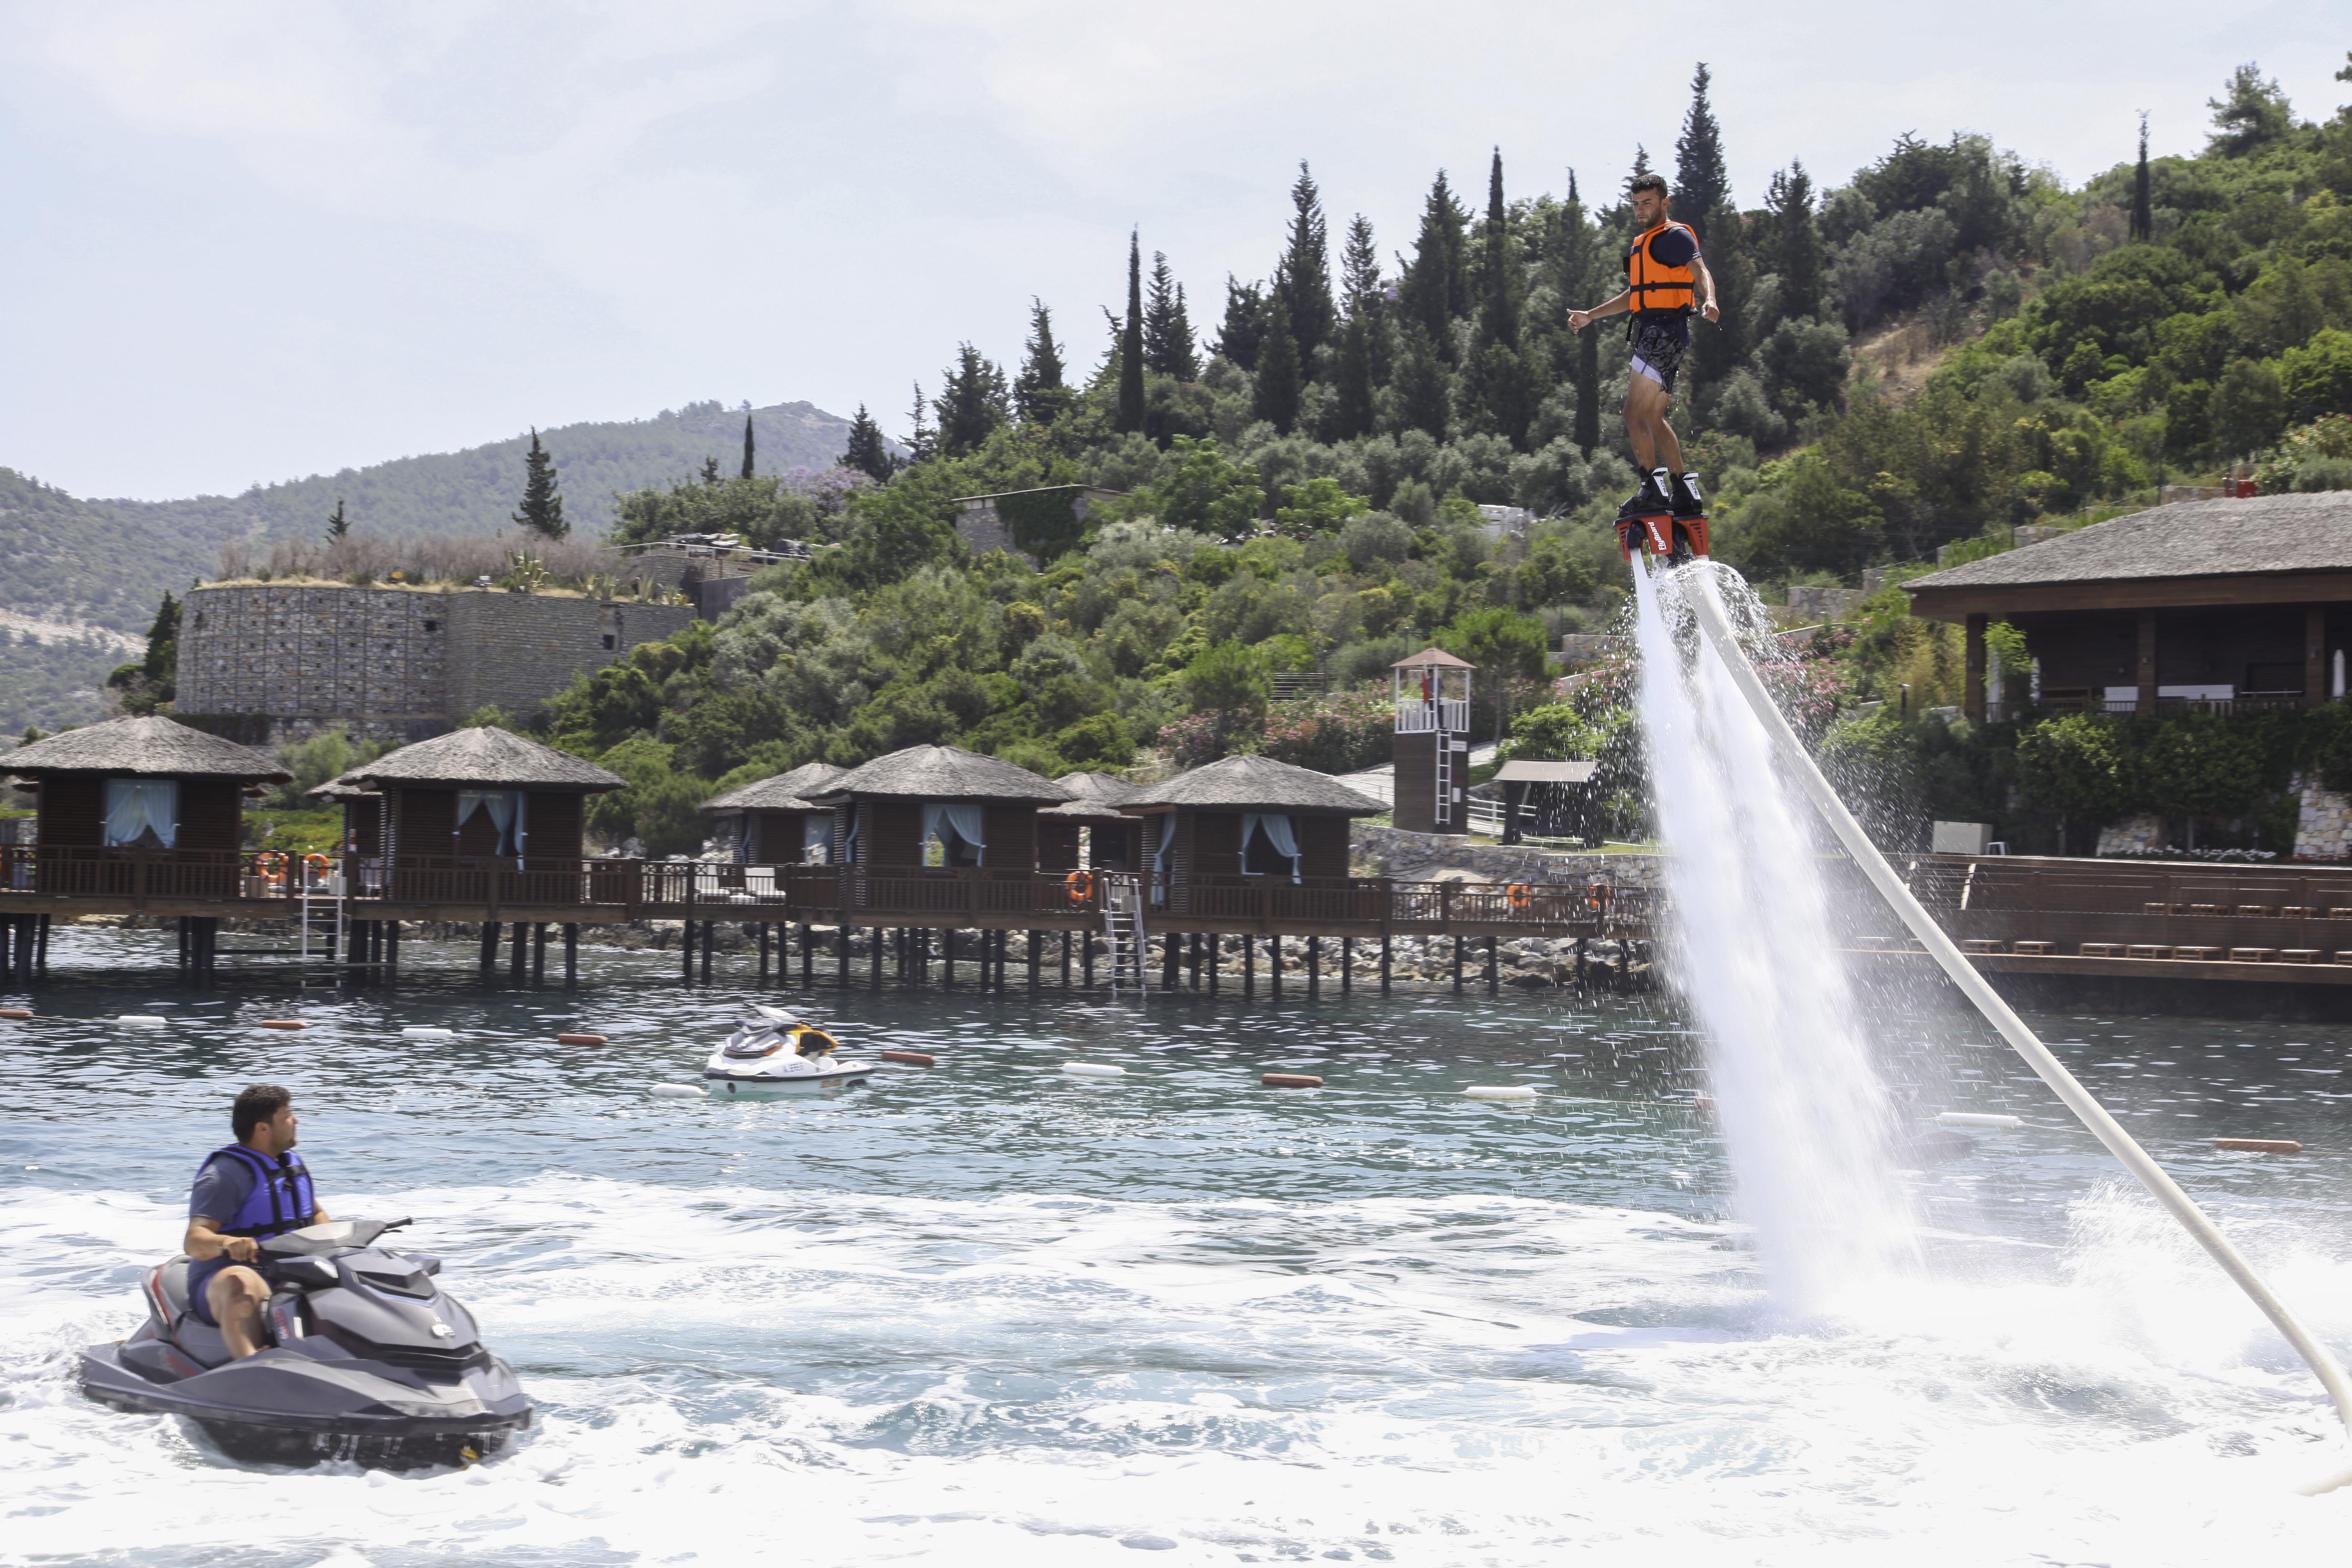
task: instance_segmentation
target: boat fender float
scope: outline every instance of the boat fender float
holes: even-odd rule
[[[878,1054],[883,1061],[912,1066],[931,1067],[936,1065],[936,1057],[924,1053],[903,1050],[883,1050]]]
[[[154,1027],[167,1026],[168,1020],[161,1016],[150,1016],[120,1015],[115,1021],[119,1025],[128,1026]]]
[[[287,1030],[299,1030],[307,1028],[307,1022],[302,1020],[286,1019],[264,1019],[257,1022],[257,1027],[268,1029]]]
[[[425,1038],[456,1038],[456,1031],[446,1027],[429,1026],[404,1026],[400,1032],[404,1037]]]
[[[662,1083],[649,1086],[647,1092],[654,1097],[677,1099],[702,1099],[707,1097],[707,1091],[704,1088]]]
[[[0,1008],[0,1018],[18,1020],[28,1020],[34,1016],[32,1010],[25,1008]]]
[[[1324,1079],[1318,1076],[1301,1074],[1270,1072],[1263,1075],[1261,1081],[1265,1087],[1279,1089],[1315,1089],[1323,1087]]]
[[[1068,1075],[1089,1077],[1117,1077],[1125,1075],[1125,1069],[1119,1066],[1080,1062],[1066,1062],[1062,1065],[1061,1071]]]
[[[600,1046],[607,1043],[607,1037],[591,1033],[560,1033],[556,1037],[557,1043],[576,1046]]]
[[[1474,1086],[1462,1090],[1466,1097],[1498,1100],[1532,1100],[1538,1098],[1538,1092],[1534,1088],[1527,1086]]]
[[[2026,1124],[2021,1119],[2013,1115],[1948,1111],[1937,1114],[1935,1121],[1940,1125],[1990,1129],[2022,1129]]]
[[[2304,1146],[2297,1141],[2284,1140],[2228,1138],[2218,1138],[2213,1141],[2216,1150],[2273,1153],[2300,1153]]]

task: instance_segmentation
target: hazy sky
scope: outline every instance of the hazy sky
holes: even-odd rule
[[[1297,159],[1311,161],[1338,231],[1360,209],[1397,251],[1436,167],[1482,198],[1489,147],[1500,143],[1512,195],[1620,180],[1639,141],[1668,169],[1694,60],[1708,59],[1741,201],[1793,155],[1835,184],[1904,132],[1981,131],[2074,182],[2128,155],[2143,108],[2161,153],[2201,146],[2209,99],[2235,63],[2254,58],[2315,119],[2352,94],[2332,78],[2352,43],[2352,4],[1860,5],[1290,4],[732,0],[0,0],[0,289],[9,325],[0,372],[0,461],[83,495],[159,497],[222,490],[589,418],[639,417],[692,399],[808,400],[846,415],[862,400],[901,433],[913,377],[934,386],[960,338],[1004,362],[1017,359],[1030,295],[1043,296],[1087,366],[1106,341],[1099,307],[1121,303],[1127,228],[1171,256],[1205,330],[1221,311],[1224,274],[1262,277],[1274,260]]]

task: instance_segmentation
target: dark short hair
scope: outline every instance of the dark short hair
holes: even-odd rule
[[[250,1084],[238,1094],[233,1105],[232,1120],[235,1136],[239,1142],[247,1140],[257,1126],[272,1119],[278,1110],[290,1104],[290,1092],[283,1087],[270,1084]]]
[[[1628,196],[1645,191],[1654,191],[1664,197],[1667,195],[1668,185],[1664,176],[1654,172],[1641,174],[1632,178],[1627,186]]]

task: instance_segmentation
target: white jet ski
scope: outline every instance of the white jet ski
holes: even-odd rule
[[[836,1058],[837,1042],[826,1033],[777,1008],[752,1003],[758,1020],[741,1025],[707,1061],[703,1075],[712,1094],[725,1096],[798,1090],[861,1082],[877,1071],[877,1064]]]

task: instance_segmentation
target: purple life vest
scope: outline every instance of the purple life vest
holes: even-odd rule
[[[242,1144],[232,1144],[215,1151],[205,1163],[226,1158],[244,1163],[255,1177],[255,1184],[234,1215],[218,1227],[220,1234],[267,1238],[306,1226],[317,1206],[312,1181],[298,1152],[289,1151],[274,1161]]]

